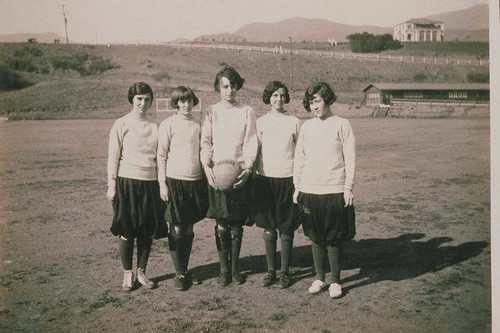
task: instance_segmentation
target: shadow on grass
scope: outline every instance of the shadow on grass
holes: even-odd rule
[[[293,247],[291,268],[293,276],[292,278],[296,281],[306,277],[312,276],[312,258],[310,248],[310,246]],[[241,257],[239,260],[239,267],[241,274],[245,277],[257,274],[265,273],[267,270],[267,264],[265,255],[259,255],[257,256]],[[218,277],[219,273],[219,262],[215,262],[199,266],[190,266],[190,271],[200,279],[203,281]],[[175,278],[175,274],[167,274],[150,279],[157,283],[166,280]],[[280,264],[280,252],[278,251],[276,255],[276,266],[279,270]]]
[[[423,241],[417,241],[424,238],[426,234],[418,233],[409,233],[393,238],[375,238],[349,242],[344,245],[344,261],[341,269],[346,270],[360,268],[359,273],[344,279],[341,283],[356,282],[344,288],[346,292],[352,289],[385,280],[396,281],[411,279],[430,272],[435,272],[462,262],[477,256],[488,246],[488,242],[468,242],[453,246],[444,244],[453,241],[448,237],[438,237]]]
[[[456,246],[442,245],[453,240],[449,237],[438,237],[423,241],[417,241],[424,238],[426,234],[418,233],[411,233],[392,238],[376,238],[356,240],[352,240],[344,244],[344,250],[342,270],[359,269],[359,273],[343,279],[342,284],[353,282],[355,283],[343,288],[346,293],[352,289],[383,281],[397,281],[411,279],[430,272],[435,272],[477,256],[488,246],[488,242],[467,242]],[[293,248],[291,269],[292,273],[292,280],[296,282],[314,275],[311,247],[306,245]],[[245,276],[264,273],[268,270],[265,255],[260,255],[240,258],[239,266],[241,273]],[[191,267],[191,271],[203,281],[217,277],[219,273],[219,263],[215,262],[205,265]],[[174,273],[152,278],[156,283],[174,278]],[[276,256],[276,268],[280,268],[280,252]],[[329,271],[328,262],[325,270]]]
[[[342,270],[359,269],[359,273],[341,280],[343,284],[353,282],[353,284],[343,288],[345,292],[355,288],[386,280],[397,281],[414,278],[429,272],[434,272],[459,263],[479,255],[488,244],[487,242],[471,242],[463,243],[457,246],[447,246],[443,244],[453,241],[448,237],[438,237],[423,241],[417,241],[424,238],[426,234],[418,233],[409,233],[393,238],[379,238],[352,240],[344,244],[344,250]],[[313,264],[310,246],[301,246],[293,248],[292,261],[292,280],[296,282],[313,276]],[[239,267],[244,277],[267,272],[267,267],[265,255],[260,255],[240,258]],[[203,281],[219,276],[219,263],[215,262],[206,265],[191,267],[191,271]],[[153,279],[157,282],[173,278],[173,273]],[[277,255],[276,267],[280,268],[279,251]]]

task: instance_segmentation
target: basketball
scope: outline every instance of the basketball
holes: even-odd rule
[[[231,161],[221,161],[213,167],[214,179],[217,186],[221,191],[227,191],[232,189],[235,182],[237,182],[237,178],[241,173],[243,169],[242,168],[239,162]]]

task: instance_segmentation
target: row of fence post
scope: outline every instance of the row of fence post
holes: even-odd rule
[[[420,61],[414,56],[409,57],[389,55],[385,57],[378,54],[366,54],[349,53],[343,52],[339,53],[332,51],[320,51],[302,50],[296,49],[294,53],[297,55],[304,54],[308,56],[317,55],[321,57],[326,56],[333,58],[348,58],[369,60],[370,59],[393,61],[417,63]],[[242,51],[243,50],[251,51],[270,52],[276,54],[289,54],[290,50],[284,48],[280,45],[273,48],[269,48],[254,46],[242,46],[238,45],[232,46],[228,44],[182,44],[160,43],[156,43],[157,46],[166,46],[182,48],[183,47],[195,47],[219,49]],[[444,64],[456,63],[457,65],[464,64],[476,66],[476,63],[470,59],[461,62],[459,58],[454,62],[450,61],[449,57],[444,57]],[[437,56],[432,60],[424,56],[421,59],[421,63],[426,64],[437,64],[442,63]],[[478,66],[489,65],[489,60],[478,59]],[[409,58],[411,61],[404,61]],[[111,47],[109,43],[107,47]]]

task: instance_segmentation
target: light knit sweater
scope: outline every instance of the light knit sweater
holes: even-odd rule
[[[270,112],[258,119],[256,124],[259,147],[259,152],[257,158],[257,173],[267,177],[284,178],[293,176],[294,154],[300,128],[300,120],[297,118],[286,113]]]
[[[157,180],[156,159],[156,155],[158,135],[158,129],[157,125],[151,117],[143,117],[133,112],[131,112],[126,115],[116,120],[110,132],[109,143],[107,172],[108,170],[108,186],[115,187],[117,176],[134,179],[143,180]]]
[[[258,145],[257,143],[255,117],[254,109],[249,106],[239,103],[233,106],[229,106],[221,102],[211,106],[204,112],[202,128],[201,143],[201,161],[203,165],[210,165],[211,162],[217,163],[223,161],[228,160],[240,162],[243,168],[251,168],[256,158]]]
[[[182,114],[178,113],[168,118],[160,123],[159,133],[157,159],[158,163],[158,182],[165,181],[167,177],[182,180],[188,180],[190,181],[202,179],[202,170],[200,160],[200,146],[201,124],[199,120],[191,116],[187,117]]]
[[[349,121],[337,116],[332,116],[323,120],[318,118],[310,119],[303,124],[300,133],[295,153],[294,170],[294,183],[296,188],[301,192],[313,194],[323,194],[342,193],[346,190],[352,190],[354,185],[355,167],[355,139],[353,131]]]

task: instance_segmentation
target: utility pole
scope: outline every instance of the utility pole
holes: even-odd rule
[[[290,42],[290,89],[293,93],[293,70],[292,53],[292,38],[293,37],[289,36]]]
[[[65,24],[66,40],[66,44],[69,44],[68,32],[67,27],[67,20],[65,12],[65,6],[63,3],[62,7],[63,11],[63,15]]]

